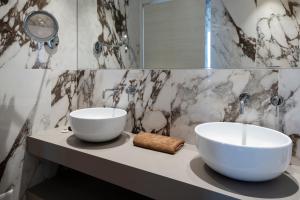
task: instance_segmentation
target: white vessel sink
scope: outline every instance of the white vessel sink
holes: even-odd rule
[[[105,108],[99,107],[101,108],[90,108],[77,110],[70,113],[70,124],[74,135],[80,139],[91,142],[102,142],[111,140],[119,136],[124,129],[126,121],[126,117],[127,113],[125,110],[114,108]]]
[[[292,151],[292,142],[290,138],[282,133],[274,130],[253,125],[249,125],[237,123],[215,122],[217,123],[207,123],[198,125],[195,129],[196,135],[196,144],[203,161],[210,167],[216,171],[224,175],[238,180],[247,181],[266,181],[277,177],[285,171],[290,163]]]

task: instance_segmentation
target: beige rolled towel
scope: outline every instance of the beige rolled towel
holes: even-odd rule
[[[154,134],[143,132],[141,132],[135,136],[133,142],[134,145],[140,147],[171,154],[175,154],[177,151],[181,149],[184,144],[184,140],[177,138],[165,136]]]

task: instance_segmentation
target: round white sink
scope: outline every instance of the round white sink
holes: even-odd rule
[[[70,113],[70,124],[74,135],[80,139],[91,142],[102,142],[111,140],[119,136],[124,129],[126,122],[126,117],[127,113],[125,110],[114,108],[105,108],[99,107],[101,108],[90,108],[77,110]]]
[[[196,144],[203,161],[210,167],[216,171],[224,175],[238,180],[247,181],[266,181],[277,177],[285,171],[290,163],[292,151],[292,142],[290,138],[282,133],[274,130],[253,125],[239,124],[241,123],[214,122],[216,123],[209,123],[201,124],[195,127],[196,137]]]

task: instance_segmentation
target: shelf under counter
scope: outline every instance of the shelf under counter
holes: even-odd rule
[[[75,137],[72,132],[64,133],[59,128],[41,132],[27,138],[27,150],[33,155],[54,162],[111,183],[154,199],[212,199],[216,200],[223,199],[300,199],[300,195],[298,185],[300,178],[300,168],[296,166],[291,166],[287,173],[274,180],[263,183],[249,183],[237,181],[230,179],[218,174],[209,168],[201,159],[194,145],[185,144],[183,148],[174,155],[171,155],[133,146],[132,142],[134,134],[129,133],[124,133],[115,140],[107,143],[90,143],[82,142]]]

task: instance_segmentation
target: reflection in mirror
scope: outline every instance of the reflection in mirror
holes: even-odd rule
[[[96,69],[159,68],[200,68],[204,66],[205,16],[205,0],[103,0],[92,0],[90,1],[78,0],[78,66],[80,69],[89,68]]]
[[[78,41],[79,45],[78,60],[78,68],[115,68],[120,69],[127,68],[182,68],[186,69],[197,68],[215,68],[219,69],[230,68],[291,68],[300,66],[300,3],[296,0],[170,0],[92,0],[88,1],[78,0],[79,5],[78,20],[79,25]],[[128,36],[125,43],[124,36]]]
[[[139,1],[135,0],[91,0],[87,1],[83,0],[78,0],[78,69],[116,69],[139,68],[139,26],[140,22],[139,17]]]
[[[300,32],[299,28],[300,10],[300,4],[298,0],[211,0],[211,64],[213,68],[274,68],[299,67],[299,54]]]

